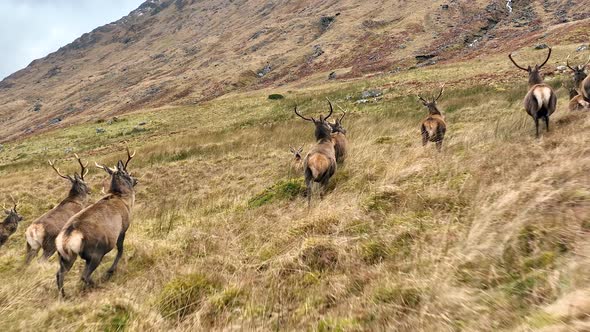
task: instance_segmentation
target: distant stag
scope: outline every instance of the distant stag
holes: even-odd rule
[[[335,172],[337,167],[334,144],[331,137],[332,132],[332,128],[327,120],[333,114],[333,107],[329,100],[330,112],[325,118],[321,114],[319,119],[305,117],[300,114],[295,106],[295,114],[307,121],[312,122],[315,126],[315,137],[317,142],[315,146],[309,151],[304,160],[304,172],[306,187],[306,192],[309,208],[311,205],[312,187],[313,183],[319,183],[321,186],[320,196],[322,197],[330,179]]]
[[[107,195],[94,204],[86,208],[71,218],[66,224],[56,239],[56,243],[60,261],[60,268],[56,275],[58,291],[65,298],[65,292],[63,286],[65,274],[70,270],[78,255],[85,260],[86,265],[81,278],[87,286],[93,285],[91,275],[101,262],[104,256],[116,246],[117,254],[112,265],[107,272],[107,277],[113,274],[122,255],[124,239],[132,217],[132,210],[135,200],[135,187],[138,181],[129,174],[127,167],[134,154],[130,154],[127,147],[127,162],[119,160],[115,169],[96,164],[100,168],[107,172],[111,178],[111,182]]]
[[[511,54],[509,54],[509,58],[516,67],[520,69],[528,72],[529,78],[529,90],[524,99],[524,106],[526,111],[533,119],[535,123],[536,135],[537,139],[539,136],[539,119],[543,119],[545,123],[547,132],[549,129],[549,117],[556,111],[557,97],[553,89],[548,85],[543,82],[543,78],[541,75],[540,70],[548,61],[551,55],[552,50],[550,47],[546,60],[540,65],[537,64],[533,67],[529,66],[526,68],[519,66],[513,59]]]
[[[342,121],[346,114],[344,111],[343,114],[339,119],[337,119],[332,123],[330,123],[332,130],[331,138],[334,143],[335,153],[337,163],[342,163],[345,161],[347,154],[347,150],[348,142],[346,136],[346,129],[342,125]]]
[[[436,103],[442,95],[444,90],[444,86],[442,86],[440,92],[437,97],[433,97],[430,101],[418,95],[417,97],[428,110],[429,114],[422,122],[421,127],[422,143],[424,147],[429,142],[434,142],[438,151],[441,151],[442,145],[446,131],[446,123],[443,115],[440,111]]]
[[[569,69],[573,71],[574,88],[570,90],[570,101],[568,107],[570,111],[585,109],[590,109],[590,79],[587,75],[585,71],[586,67],[590,62],[590,57],[584,65],[580,65],[572,67],[569,64],[569,55],[566,61],[566,65]]]
[[[302,158],[303,145],[297,149],[296,149],[290,146],[290,151],[293,155],[293,159],[291,161],[290,166],[290,170],[292,173],[299,174],[303,169],[303,156]]]
[[[5,214],[7,215],[3,222],[0,225],[0,247],[2,247],[7,241],[10,236],[15,233],[18,227],[19,222],[23,220],[23,218],[17,211],[17,206],[16,202],[11,209],[4,209]]]
[[[77,155],[75,156],[80,166],[80,174],[74,173],[74,177],[62,175],[59,170],[55,167],[54,162],[49,161],[49,164],[58,175],[71,183],[71,187],[67,197],[56,206],[33,222],[27,229],[25,233],[26,243],[26,264],[29,264],[34,257],[36,257],[40,249],[43,248],[43,252],[42,259],[47,260],[56,252],[55,240],[62,228],[70,218],[88,205],[90,190],[86,183],[84,178],[88,171],[87,167],[88,163],[85,166]]]

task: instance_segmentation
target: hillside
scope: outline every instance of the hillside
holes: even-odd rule
[[[514,1],[514,12],[508,13],[504,0],[463,2],[421,0],[408,2],[398,0],[363,2],[349,0],[277,1],[257,0],[241,1],[149,0],[121,20],[98,28],[42,59],[37,60],[0,82],[0,122],[3,126],[0,142],[74,124],[138,110],[166,105],[190,105],[236,91],[245,91],[296,82],[308,86],[314,82],[325,82],[332,71],[338,80],[378,73],[405,70],[417,64],[425,65],[471,58],[490,52],[504,52],[520,45],[529,44],[531,35],[538,39],[538,32],[554,26],[562,29],[589,16],[583,1]],[[588,40],[588,31],[576,37],[580,42]]]
[[[435,58],[436,64],[416,66],[416,54],[430,54],[444,45],[417,39],[398,51],[388,54],[383,67],[362,67],[360,60],[339,63],[334,54],[353,57],[369,51],[356,49],[343,31],[353,34],[359,28],[342,23],[347,16],[360,23],[364,12],[373,7],[373,20],[391,20],[402,9],[372,4],[320,1],[307,9],[319,15],[341,12],[333,24],[320,38],[341,39],[341,48],[327,46],[310,73],[298,69],[296,50],[284,54],[290,42],[277,37],[276,59],[292,59],[249,85],[241,85],[215,98],[197,81],[197,73],[214,76],[217,83],[236,79],[229,60],[198,70],[192,65],[178,66],[193,74],[182,84],[171,67],[147,59],[136,66],[153,66],[163,72],[156,78],[139,70],[131,78],[142,82],[124,89],[111,89],[127,76],[109,70],[110,82],[97,80],[84,88],[87,94],[103,93],[103,101],[52,126],[24,136],[19,130],[33,113],[12,111],[0,153],[0,203],[17,200],[25,220],[0,251],[0,318],[5,331],[70,330],[99,331],[254,331],[588,331],[590,320],[590,113],[566,110],[570,74],[556,70],[570,53],[574,62],[586,60],[590,51],[576,51],[588,38],[590,18],[574,20],[575,10],[566,11],[571,22],[558,24],[558,10],[569,1],[515,2],[515,13],[530,5],[541,18],[526,26],[505,17],[475,46],[450,47]],[[114,258],[114,252],[107,255],[95,274],[96,288],[84,290],[79,280],[84,265],[80,258],[65,279],[69,298],[59,301],[55,283],[56,257],[24,267],[24,229],[66,195],[69,183],[56,175],[46,162],[53,159],[65,174],[77,170],[74,151],[85,160],[112,165],[125,155],[125,144],[138,152],[128,167],[139,180],[133,220],[125,241],[125,252],[116,274],[109,281],[100,279]],[[348,113],[344,121],[350,143],[349,158],[337,171],[323,200],[315,196],[311,209],[307,209],[302,176],[291,171],[289,145],[303,146],[306,153],[313,144],[313,128],[292,113],[294,104],[307,116],[328,112],[326,97]],[[551,131],[535,140],[533,122],[520,106],[527,89],[526,74],[513,67],[506,55],[511,50],[521,64],[541,62],[547,51],[533,48],[542,42],[553,46],[553,55],[543,71],[559,96],[557,112],[551,117]],[[419,124],[427,112],[414,95],[432,95],[445,82],[445,92],[438,103],[449,125],[442,152],[421,146]],[[155,97],[125,109],[117,108],[134,94],[167,77],[177,90],[190,85],[191,92],[179,98]],[[152,25],[190,9],[212,6],[216,1],[187,2],[178,9],[174,3],[149,16],[154,7],[147,4],[114,26],[129,24],[126,20],[152,20]],[[16,85],[2,91],[1,98],[24,96],[34,90],[25,80],[45,74],[50,56],[5,80]],[[404,19],[439,24],[433,15],[443,2],[419,1],[403,8],[416,14]],[[95,68],[85,71],[61,71],[46,91],[60,91],[65,83],[75,90],[76,75],[93,75]],[[99,199],[105,173],[93,167],[87,177],[95,201]],[[154,40],[163,45],[178,35],[143,31],[144,37],[128,47]],[[240,20],[250,6],[235,0],[208,17],[214,20],[232,7]],[[261,54],[236,66],[244,70],[260,69],[269,60]],[[287,24],[298,2],[286,1],[273,10],[284,10],[285,19],[274,22]],[[101,57],[87,50],[69,63],[91,67],[85,57]],[[143,56],[111,51],[121,65]],[[224,49],[235,42],[231,37],[206,42]],[[46,95],[39,117],[50,112],[50,92]],[[491,2],[475,2],[466,8],[476,13]],[[380,98],[362,98],[370,89],[383,94]],[[487,18],[475,15],[463,18],[479,24]],[[316,19],[292,27],[310,30]],[[449,0],[449,16],[457,14],[456,2]],[[336,68],[338,79],[327,80],[327,75]],[[269,94],[282,94],[285,99],[271,100]],[[568,8],[579,8],[581,2],[572,2]],[[249,34],[262,28],[253,23]],[[448,41],[458,40],[450,29]],[[195,57],[195,65],[207,57]],[[251,14],[251,21],[264,19]],[[105,47],[107,38],[96,44]],[[236,54],[223,52],[228,59]]]

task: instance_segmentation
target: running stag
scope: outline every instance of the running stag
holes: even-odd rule
[[[309,151],[304,160],[304,172],[306,187],[306,192],[309,208],[311,205],[312,187],[313,183],[319,183],[321,186],[320,196],[322,196],[328,184],[329,180],[335,172],[337,167],[334,144],[331,137],[332,132],[332,128],[327,120],[333,113],[332,103],[328,101],[330,108],[329,114],[324,118],[321,114],[318,120],[312,117],[308,118],[303,116],[297,111],[297,107],[295,107],[295,114],[305,120],[313,123],[315,127],[315,131],[316,145]]]
[[[76,153],[75,156],[80,166],[80,174],[74,173],[74,177],[64,175],[56,168],[54,162],[49,161],[49,164],[60,177],[67,180],[71,183],[71,187],[67,197],[56,206],[33,222],[27,229],[25,233],[26,243],[26,258],[25,263],[29,264],[34,257],[36,257],[40,249],[43,249],[42,259],[47,260],[56,252],[55,240],[62,228],[71,217],[86,207],[89,201],[90,191],[84,179],[88,172],[88,163],[84,164]]]
[[[88,287],[93,285],[91,275],[101,262],[104,256],[116,246],[117,254],[112,265],[107,272],[107,278],[113,274],[122,255],[125,235],[132,218],[132,210],[135,200],[135,187],[138,181],[129,174],[127,167],[134,154],[130,154],[127,147],[127,160],[124,164],[120,159],[115,169],[111,169],[106,166],[95,164],[111,176],[111,182],[107,195],[97,202],[91,205],[72,217],[66,224],[57,237],[56,242],[60,263],[60,267],[56,276],[58,289],[64,298],[65,292],[63,286],[65,274],[70,270],[78,255],[87,262],[81,278]]]
[[[540,65],[537,64],[533,67],[529,66],[526,68],[519,66],[513,59],[511,54],[509,54],[509,58],[516,67],[524,71],[527,71],[529,76],[529,90],[524,99],[524,106],[526,111],[533,119],[535,123],[536,135],[537,139],[539,136],[539,119],[543,119],[545,123],[547,132],[549,129],[549,117],[555,112],[557,103],[557,97],[553,89],[548,85],[544,83],[540,70],[548,61],[551,55],[552,50],[550,47],[546,60]]]
[[[428,110],[429,114],[422,122],[421,126],[422,142],[424,147],[429,141],[435,143],[438,151],[440,152],[446,131],[446,123],[443,115],[440,111],[436,103],[443,93],[444,89],[444,84],[438,96],[428,100],[419,95],[417,96],[422,103]]]

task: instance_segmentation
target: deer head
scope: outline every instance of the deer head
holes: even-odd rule
[[[59,176],[69,181],[72,185],[69,195],[72,196],[83,196],[85,197],[90,194],[90,190],[86,183],[84,178],[89,171],[87,167],[88,161],[85,165],[76,153],[74,155],[80,166],[80,173],[74,173],[74,177],[67,175],[63,175],[51,160],[48,160],[49,164],[58,175]]]
[[[298,149],[294,149],[291,145],[290,147],[290,151],[294,156],[297,161],[301,160],[302,158],[301,154],[303,150],[303,145],[300,145],[302,146]]]
[[[339,132],[345,135],[347,131],[346,130],[342,125],[342,121],[346,114],[346,112],[343,112],[342,116],[334,121],[334,123],[330,123],[331,128],[333,133]]]
[[[17,211],[17,203],[14,203],[14,206],[10,209],[6,209],[5,205],[3,208],[6,215],[7,215],[6,220],[7,221],[15,222],[17,223],[23,220],[23,218]]]
[[[294,111],[296,115],[307,121],[313,122],[315,126],[315,134],[316,140],[329,139],[332,132],[332,128],[327,120],[331,116],[333,112],[333,108],[331,102],[328,100],[330,110],[329,114],[325,117],[321,114],[318,120],[312,117],[305,117],[297,111],[297,106],[295,106]]]
[[[439,93],[437,97],[433,97],[429,100],[424,98],[419,95],[417,95],[417,96],[424,106],[428,108],[429,112],[429,114],[435,114],[442,115],[442,114],[439,110],[436,103],[442,95],[444,90],[444,84],[443,84]]]
[[[540,70],[548,61],[551,55],[552,50],[550,47],[548,53],[546,60],[540,65],[536,64],[534,65],[536,66],[532,67],[530,65],[526,68],[523,67],[519,65],[514,61],[512,57],[512,53],[509,54],[509,58],[516,67],[520,69],[528,72],[529,76],[529,86],[530,86],[543,83],[543,78],[541,75]]]
[[[577,89],[580,85],[580,84],[587,76],[586,72],[585,71],[586,67],[590,62],[590,56],[587,62],[585,64],[572,67],[569,63],[569,56],[570,58],[569,54],[566,60],[566,65],[569,69],[573,71],[574,84],[574,88]]]
[[[131,154],[128,147],[126,148],[127,154],[127,160],[124,164],[122,160],[119,160],[116,166],[112,169],[106,166],[95,163],[96,167],[102,169],[108,173],[111,178],[111,184],[109,190],[110,193],[123,195],[125,194],[129,194],[134,192],[134,188],[138,183],[137,179],[131,176],[127,169],[128,164],[135,155],[135,152]]]

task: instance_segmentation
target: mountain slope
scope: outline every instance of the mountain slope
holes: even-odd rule
[[[327,80],[331,62],[299,79],[272,75],[213,99],[191,104],[200,97],[193,91],[170,106],[149,109],[167,101],[156,97],[135,110],[108,108],[81,112],[65,120],[80,123],[8,141],[0,146],[0,199],[8,204],[14,198],[24,219],[0,251],[0,315],[3,331],[117,330],[142,331],[254,331],[587,331],[590,327],[590,135],[590,113],[566,110],[571,74],[554,70],[571,53],[573,62],[587,59],[588,51],[575,52],[588,38],[588,18],[540,29],[524,26],[516,17],[503,19],[470,48],[464,40],[440,53],[441,44],[421,41],[420,53],[440,52],[435,65],[395,70],[396,53],[391,55],[393,72],[354,77],[362,61],[340,69],[336,75],[352,78]],[[112,165],[125,156],[125,145],[138,151],[128,168],[139,179],[131,227],[127,232],[123,257],[112,279],[101,278],[115,256],[110,252],[95,273],[96,287],[85,290],[78,280],[84,264],[79,259],[66,277],[65,287],[71,298],[59,300],[54,277],[59,266],[56,257],[23,267],[26,227],[65,197],[69,183],[56,175],[46,161],[54,160],[63,173],[70,174],[79,167],[73,152],[90,162]],[[326,113],[327,97],[333,102],[337,113],[348,110],[344,122],[351,151],[345,164],[339,166],[323,199],[314,195],[311,208],[307,209],[302,175],[290,170],[289,145],[304,146],[304,154],[314,145],[312,126],[293,114],[293,104],[306,116]],[[547,50],[532,47],[542,42],[553,45],[552,57],[542,71],[558,96],[558,109],[551,119],[551,129],[535,139],[533,120],[522,110],[522,100],[528,89],[526,73],[516,70],[505,54],[513,50],[518,63],[530,64],[544,60]],[[449,125],[441,154],[431,145],[421,146],[420,125],[427,112],[415,96],[435,94],[443,82],[446,90],[438,103]],[[106,173],[92,168],[86,178],[92,189],[92,201],[99,200]],[[415,65],[413,46],[406,46],[400,67]],[[560,2],[546,1],[532,4],[537,13]],[[378,99],[358,100],[371,89],[383,94]],[[344,9],[322,38],[328,38],[345,14]],[[269,100],[269,93],[283,94],[284,99]],[[487,18],[465,17],[478,25]],[[418,17],[426,17],[419,7],[412,7]],[[173,4],[158,13],[170,13]],[[133,61],[131,54],[119,61]],[[43,106],[39,114],[52,111]]]
[[[150,0],[121,20],[96,29],[0,82],[0,122],[3,126],[0,142],[74,123],[102,118],[135,110],[171,104],[188,104],[210,99],[227,93],[297,82],[308,85],[310,76],[321,74],[323,82],[333,70],[338,78],[357,77],[369,73],[405,69],[416,64],[416,55],[434,56],[435,61],[505,50],[505,46],[517,44],[532,33],[567,20],[580,20],[590,15],[583,11],[583,1],[553,1],[540,4],[528,1],[515,1],[513,14],[508,14],[504,1],[472,1],[466,3],[423,0],[407,2],[390,0],[369,2],[324,0],[305,1],[227,0],[198,1],[182,0]]]

